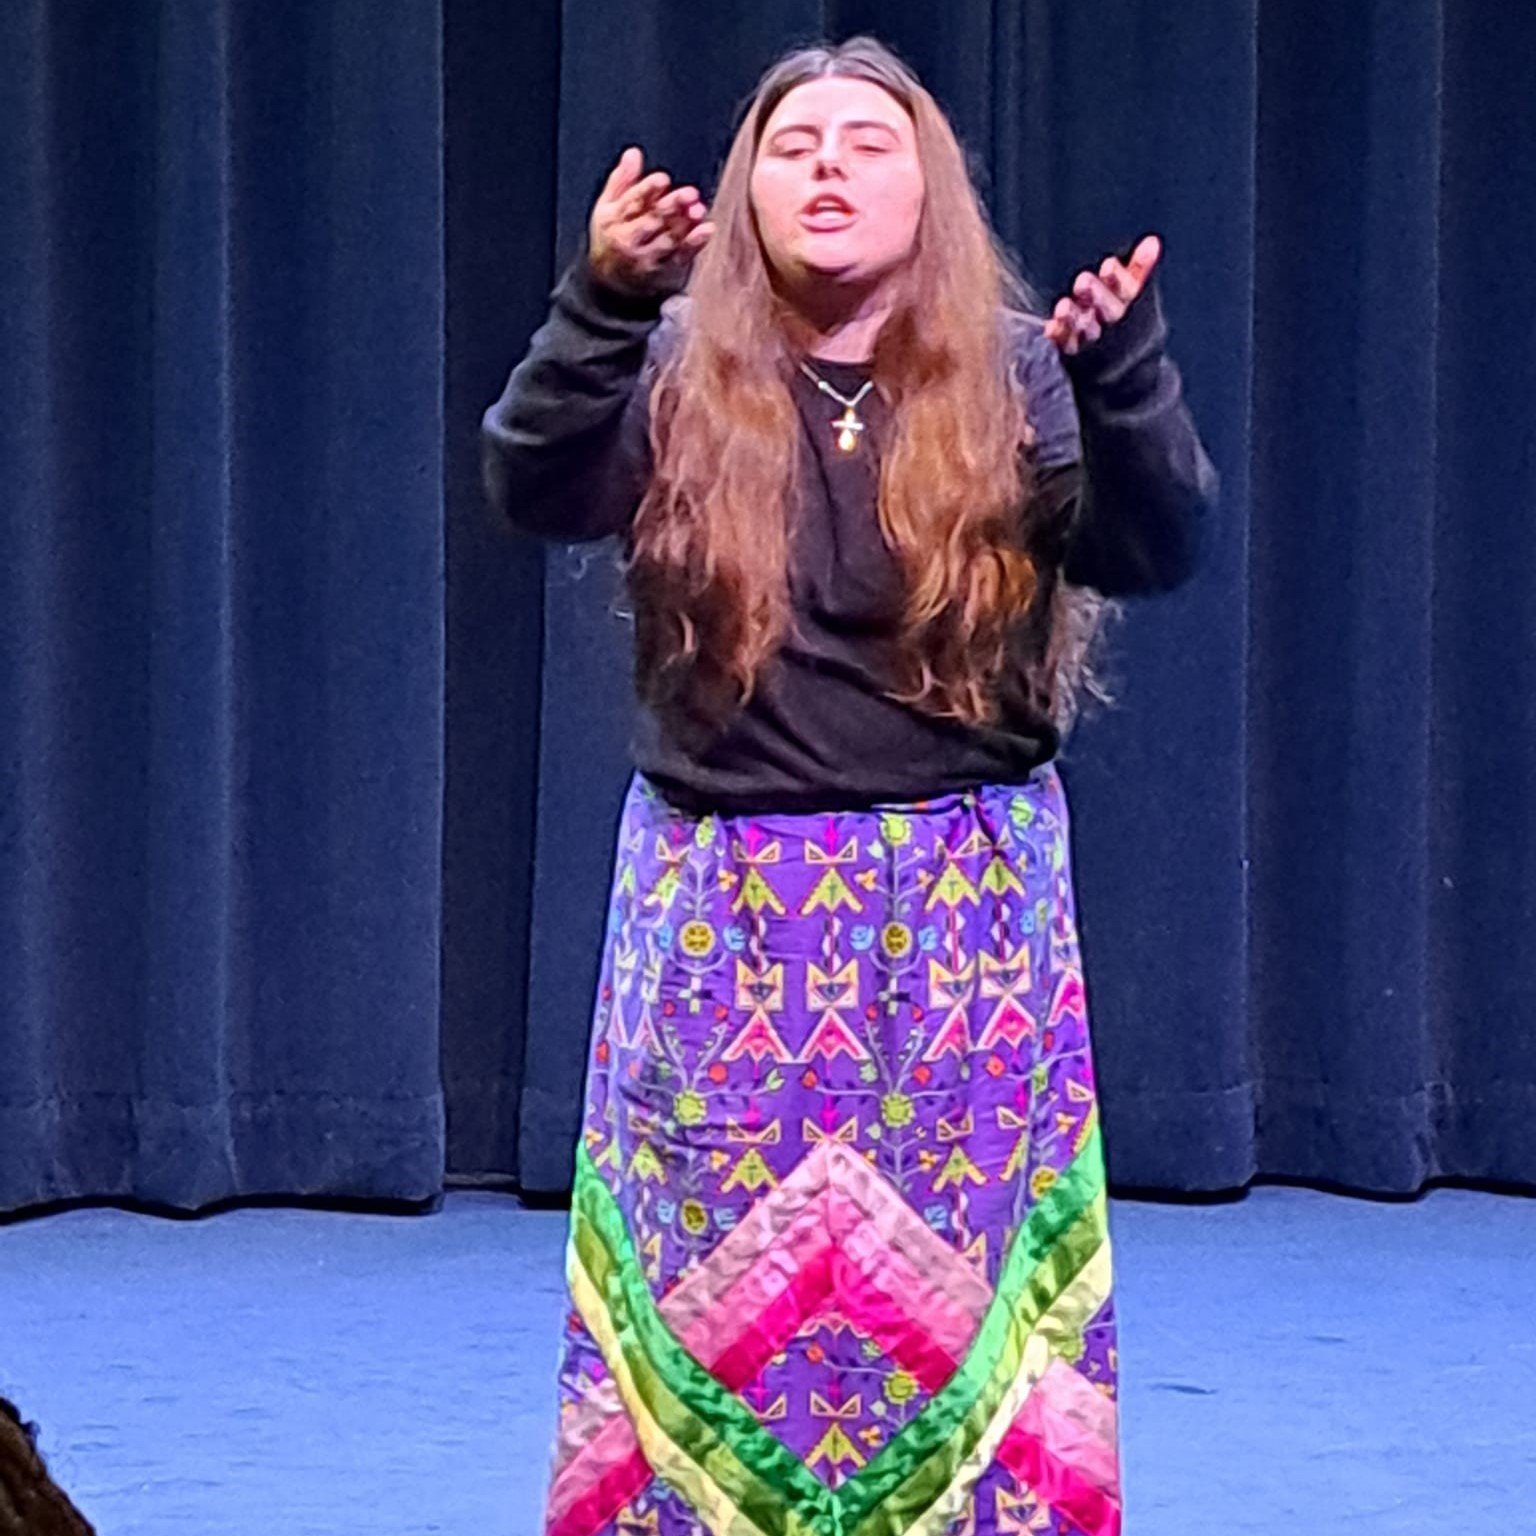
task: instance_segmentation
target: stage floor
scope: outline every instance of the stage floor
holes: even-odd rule
[[[0,1389],[36,1421],[55,1474],[105,1536],[416,1536],[536,1536],[553,1411],[564,1215],[526,1211],[504,1195],[459,1193],[434,1215],[413,1217],[249,1208],[189,1223],[106,1210],[73,1211],[0,1227]],[[1536,1199],[1441,1189],[1412,1204],[1377,1203],[1304,1190],[1262,1187],[1241,1201],[1212,1207],[1117,1201],[1112,1210],[1123,1374],[1127,1536],[1232,1536],[1305,1532],[1428,1536],[1529,1530],[1536,1494]]]

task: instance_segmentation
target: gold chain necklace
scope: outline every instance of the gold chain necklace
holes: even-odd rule
[[[836,445],[839,451],[846,454],[855,450],[866,425],[857,413],[857,407],[873,387],[873,380],[867,380],[853,397],[845,396],[814,371],[802,358],[799,362],[800,368],[822,393],[826,394],[844,407],[842,415],[832,420],[831,425],[836,434]]]

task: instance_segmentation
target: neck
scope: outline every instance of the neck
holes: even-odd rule
[[[880,331],[894,309],[895,297],[887,283],[879,282],[866,285],[816,284],[783,293],[788,310],[786,324],[791,344],[801,353],[831,362],[862,363],[872,358]]]

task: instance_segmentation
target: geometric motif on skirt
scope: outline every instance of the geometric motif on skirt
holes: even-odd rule
[[[1115,1321],[1102,1147],[1072,887],[1066,802],[1054,766],[1021,785],[995,786],[914,805],[820,815],[688,818],[636,777],[621,820],[577,1163],[567,1267],[571,1303],[561,1369],[561,1421],[545,1536],[977,1536],[1021,1532],[1117,1536],[1121,1526]]]

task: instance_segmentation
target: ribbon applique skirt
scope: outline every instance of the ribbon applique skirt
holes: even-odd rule
[[[989,1536],[1007,1531],[1116,1536],[1120,1529],[1116,1335],[1100,1129],[1071,879],[1067,807],[1056,770],[1048,765],[1027,781],[913,805],[826,815],[685,817],[637,777],[622,815],[573,1194],[559,1436],[545,1536]]]

